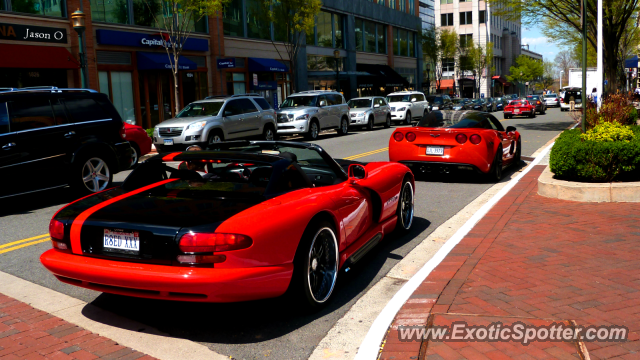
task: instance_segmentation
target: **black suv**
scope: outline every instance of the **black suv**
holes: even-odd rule
[[[81,193],[93,193],[109,188],[114,173],[129,169],[132,159],[131,147],[127,141],[122,119],[106,96],[93,90],[47,88],[49,89],[13,89],[0,93],[0,175],[3,185],[0,189],[0,198],[70,185]]]
[[[429,111],[442,110],[453,110],[453,103],[451,99],[448,95],[440,95],[436,96],[432,95],[427,95],[426,98],[429,104]]]

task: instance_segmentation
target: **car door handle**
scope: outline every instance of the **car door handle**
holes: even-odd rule
[[[75,134],[75,132],[73,131],[71,131],[67,133],[63,136],[66,138],[70,138],[74,136]]]
[[[4,150],[8,150],[16,146],[16,144],[14,143],[10,143],[3,145],[2,149]]]

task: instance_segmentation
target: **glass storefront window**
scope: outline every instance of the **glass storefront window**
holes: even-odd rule
[[[399,29],[395,28],[393,30],[393,54],[396,55],[401,55],[399,54],[398,41],[398,30]]]
[[[246,94],[245,73],[228,72],[226,73],[227,83],[227,91],[229,95]]]
[[[91,16],[93,21],[106,22],[108,23],[129,24],[129,2],[126,0],[90,0],[91,8]]]
[[[133,0],[134,24],[138,25],[150,27],[158,27],[162,26],[163,7],[161,2],[158,0]],[[155,19],[153,13],[157,17],[161,24],[155,25]]]
[[[375,23],[367,21],[366,20],[364,24],[365,26],[365,51],[370,52],[376,52],[376,28]]]
[[[408,56],[408,33],[406,30],[400,29],[398,31],[398,39],[400,50],[399,56]]]
[[[414,34],[413,32],[409,32],[408,35],[408,52],[410,57],[415,57],[415,49],[414,38]]]
[[[386,47],[386,26],[385,26],[381,24],[377,24],[376,26],[377,30],[377,53],[383,54],[387,54]]]
[[[131,72],[105,71],[99,71],[99,86],[100,92],[107,95],[124,121],[131,120],[135,121],[135,113],[133,95],[133,84]]]
[[[364,51],[363,42],[364,24],[362,19],[355,19],[355,37],[356,51]]]
[[[318,46],[327,47],[333,47],[332,20],[332,14],[325,12],[320,12],[317,17],[316,23],[316,27]]]
[[[343,25],[343,18],[342,16],[337,14],[333,14],[334,23],[335,39],[335,47],[340,49],[344,47],[343,30],[344,30]]]
[[[223,14],[223,23],[224,35],[235,36],[244,36],[244,31],[242,11],[242,0],[232,0],[224,7]]]
[[[65,17],[64,8],[64,0],[47,0],[43,1],[35,0],[10,0],[11,4],[11,8],[13,12],[24,13],[28,14],[52,16],[55,17]]]
[[[271,39],[270,23],[267,17],[267,9],[264,9],[263,5],[264,1],[258,0],[246,0],[247,38],[263,39],[267,40]]]

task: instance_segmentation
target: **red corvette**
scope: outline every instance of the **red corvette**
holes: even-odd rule
[[[505,108],[503,112],[504,112],[504,118],[507,119],[511,118],[514,116],[527,116],[531,118],[535,117],[535,105],[533,105],[527,100],[514,100],[509,103]]]
[[[397,128],[389,140],[389,160],[407,164],[415,173],[426,173],[433,172],[448,173],[452,170],[471,170],[490,175],[493,180],[497,181],[501,179],[503,167],[520,162],[521,152],[521,137],[514,126],[510,126],[505,130],[500,122],[491,114],[475,111],[434,111],[421,120],[416,127],[408,128]]]
[[[410,229],[413,219],[414,180],[411,171],[402,164],[386,162],[348,165],[348,173],[318,145],[287,142],[241,141],[215,144],[216,150],[182,152],[158,155],[141,164],[128,176],[123,185],[73,202],[56,213],[49,224],[53,248],[40,256],[41,263],[62,282],[99,291],[147,298],[205,302],[233,302],[281,296],[288,291],[312,307],[319,307],[330,299],[339,271],[351,267],[395,228],[402,232]]]
[[[151,149],[152,140],[141,126],[131,124],[124,122],[126,138],[130,143],[133,152],[132,156],[132,160],[131,167],[137,164],[140,157],[149,153]]]

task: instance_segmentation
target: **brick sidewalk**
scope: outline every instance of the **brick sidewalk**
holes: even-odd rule
[[[640,203],[581,203],[545,198],[537,195],[537,179],[545,166],[536,166],[505,196],[485,216],[430,274],[404,305],[396,316],[384,342],[380,360],[423,359],[435,360],[444,359],[640,359],[640,335],[640,211]],[[418,325],[428,327],[435,325],[450,325],[454,321],[465,321],[471,325],[486,324],[499,321],[506,324],[518,321],[539,325],[554,323],[575,324],[579,326],[598,325],[623,325],[629,328],[628,342],[535,342],[526,346],[516,342],[438,342],[428,341],[400,342],[398,325]]]
[[[146,360],[156,359],[118,344],[113,341],[95,334],[47,313],[36,309],[26,304],[4,295],[0,294],[0,360],[28,360],[43,359],[70,360],[74,359],[85,360],[95,359]]]

